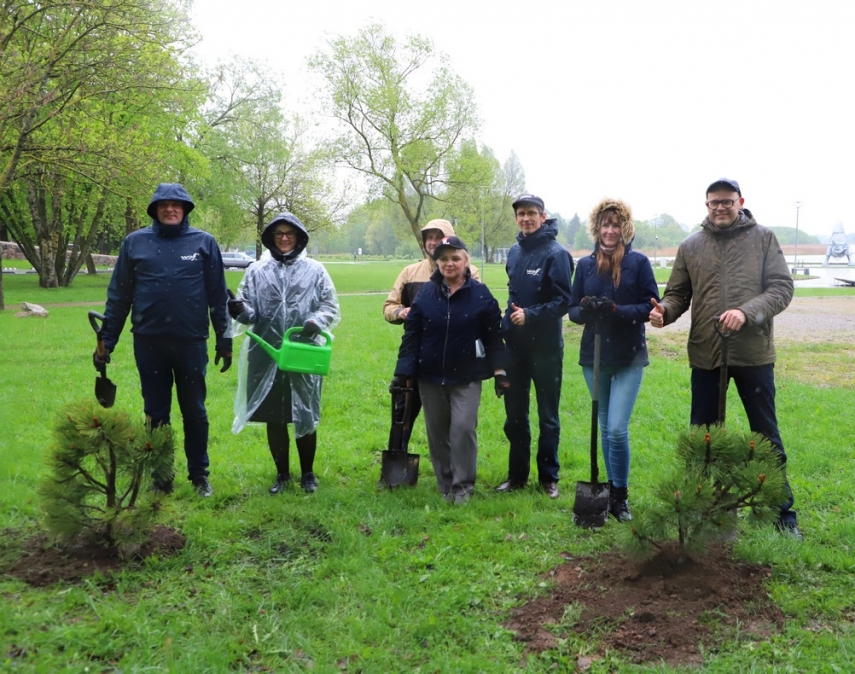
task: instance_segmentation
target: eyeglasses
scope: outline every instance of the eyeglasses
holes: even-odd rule
[[[706,206],[710,209],[713,210],[721,206],[727,209],[732,207],[736,202],[735,200],[731,199],[724,199],[720,200],[711,200],[706,202]]]
[[[292,239],[296,237],[297,233],[292,230],[288,231],[274,231],[274,237],[278,239],[285,238]]]

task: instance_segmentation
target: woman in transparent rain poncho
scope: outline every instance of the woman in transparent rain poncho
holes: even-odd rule
[[[281,346],[284,333],[292,327],[302,327],[301,340],[322,344],[319,331],[332,329],[341,319],[335,287],[322,264],[308,258],[305,251],[309,238],[306,228],[296,216],[290,213],[283,213],[276,216],[265,228],[260,241],[271,253],[250,266],[240,284],[237,297],[228,301],[229,314],[240,324],[251,327],[253,332],[277,349]],[[278,474],[269,492],[276,495],[286,488],[290,480],[288,423],[293,423],[302,476],[300,483],[305,492],[313,492],[318,488],[313,466],[316,452],[322,382],[322,376],[281,371],[268,354],[253,340],[245,339],[240,353],[233,433],[239,433],[249,421],[266,423],[268,443]]]

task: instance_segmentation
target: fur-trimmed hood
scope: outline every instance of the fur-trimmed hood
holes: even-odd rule
[[[599,219],[603,212],[608,210],[612,210],[616,212],[621,226],[622,238],[625,245],[629,245],[634,237],[634,227],[632,217],[632,212],[630,206],[621,200],[609,198],[604,198],[595,206],[590,215],[587,229],[592,240],[595,244],[599,244],[599,232],[600,228]]]

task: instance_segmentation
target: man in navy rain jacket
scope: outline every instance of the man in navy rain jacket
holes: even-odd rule
[[[517,225],[520,229],[516,244],[511,248],[506,265],[509,291],[508,308],[502,322],[502,329],[508,353],[508,387],[505,393],[506,422],[503,428],[510,443],[508,479],[495,489],[500,492],[509,492],[526,486],[530,470],[531,436],[529,421],[530,388],[534,381],[539,421],[539,433],[536,461],[540,485],[550,498],[557,498],[559,474],[558,448],[560,437],[559,404],[562,379],[563,355],[562,323],[569,306],[574,263],[571,256],[556,240],[557,229],[554,219],[547,219],[543,200],[535,195],[524,194],[513,203]]]
[[[210,234],[190,227],[188,218],[195,205],[181,184],[162,183],[157,188],[147,209],[153,225],[128,235],[122,245],[110,284],[101,335],[107,350],[106,358],[100,359],[96,350],[93,358],[96,369],[101,369],[109,362],[129,314],[131,318],[135,358],[140,380],[145,412],[153,427],[169,424],[173,382],[183,419],[184,443],[189,479],[200,496],[207,497],[213,493],[208,480],[208,420],[205,406],[208,326],[209,316],[216,336],[216,364],[223,360],[222,373],[230,367],[232,358],[232,339],[224,336],[228,327],[227,290],[219,246]],[[167,474],[155,475],[155,489],[167,493],[172,491],[172,470]]]

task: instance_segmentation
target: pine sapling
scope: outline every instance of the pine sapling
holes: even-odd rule
[[[154,429],[130,422],[127,414],[113,409],[104,409],[89,401],[69,407],[55,427],[53,443],[48,461],[50,472],[39,486],[47,529],[60,539],[70,543],[82,535],[88,535],[98,542],[123,554],[149,535],[160,507],[160,498],[145,489],[152,471],[172,463],[173,441],[170,426]]]
[[[751,523],[773,523],[778,516],[778,505],[786,500],[785,474],[778,454],[766,438],[756,433],[729,433],[726,428],[717,425],[693,427],[679,436],[676,445],[678,465],[659,485],[654,492],[655,501],[647,508],[636,508],[638,514],[631,526],[621,528],[619,535],[622,546],[639,559],[647,559],[661,549],[663,542],[674,537],[686,552],[703,552],[710,541],[726,539],[736,533],[738,510],[746,511]]]

